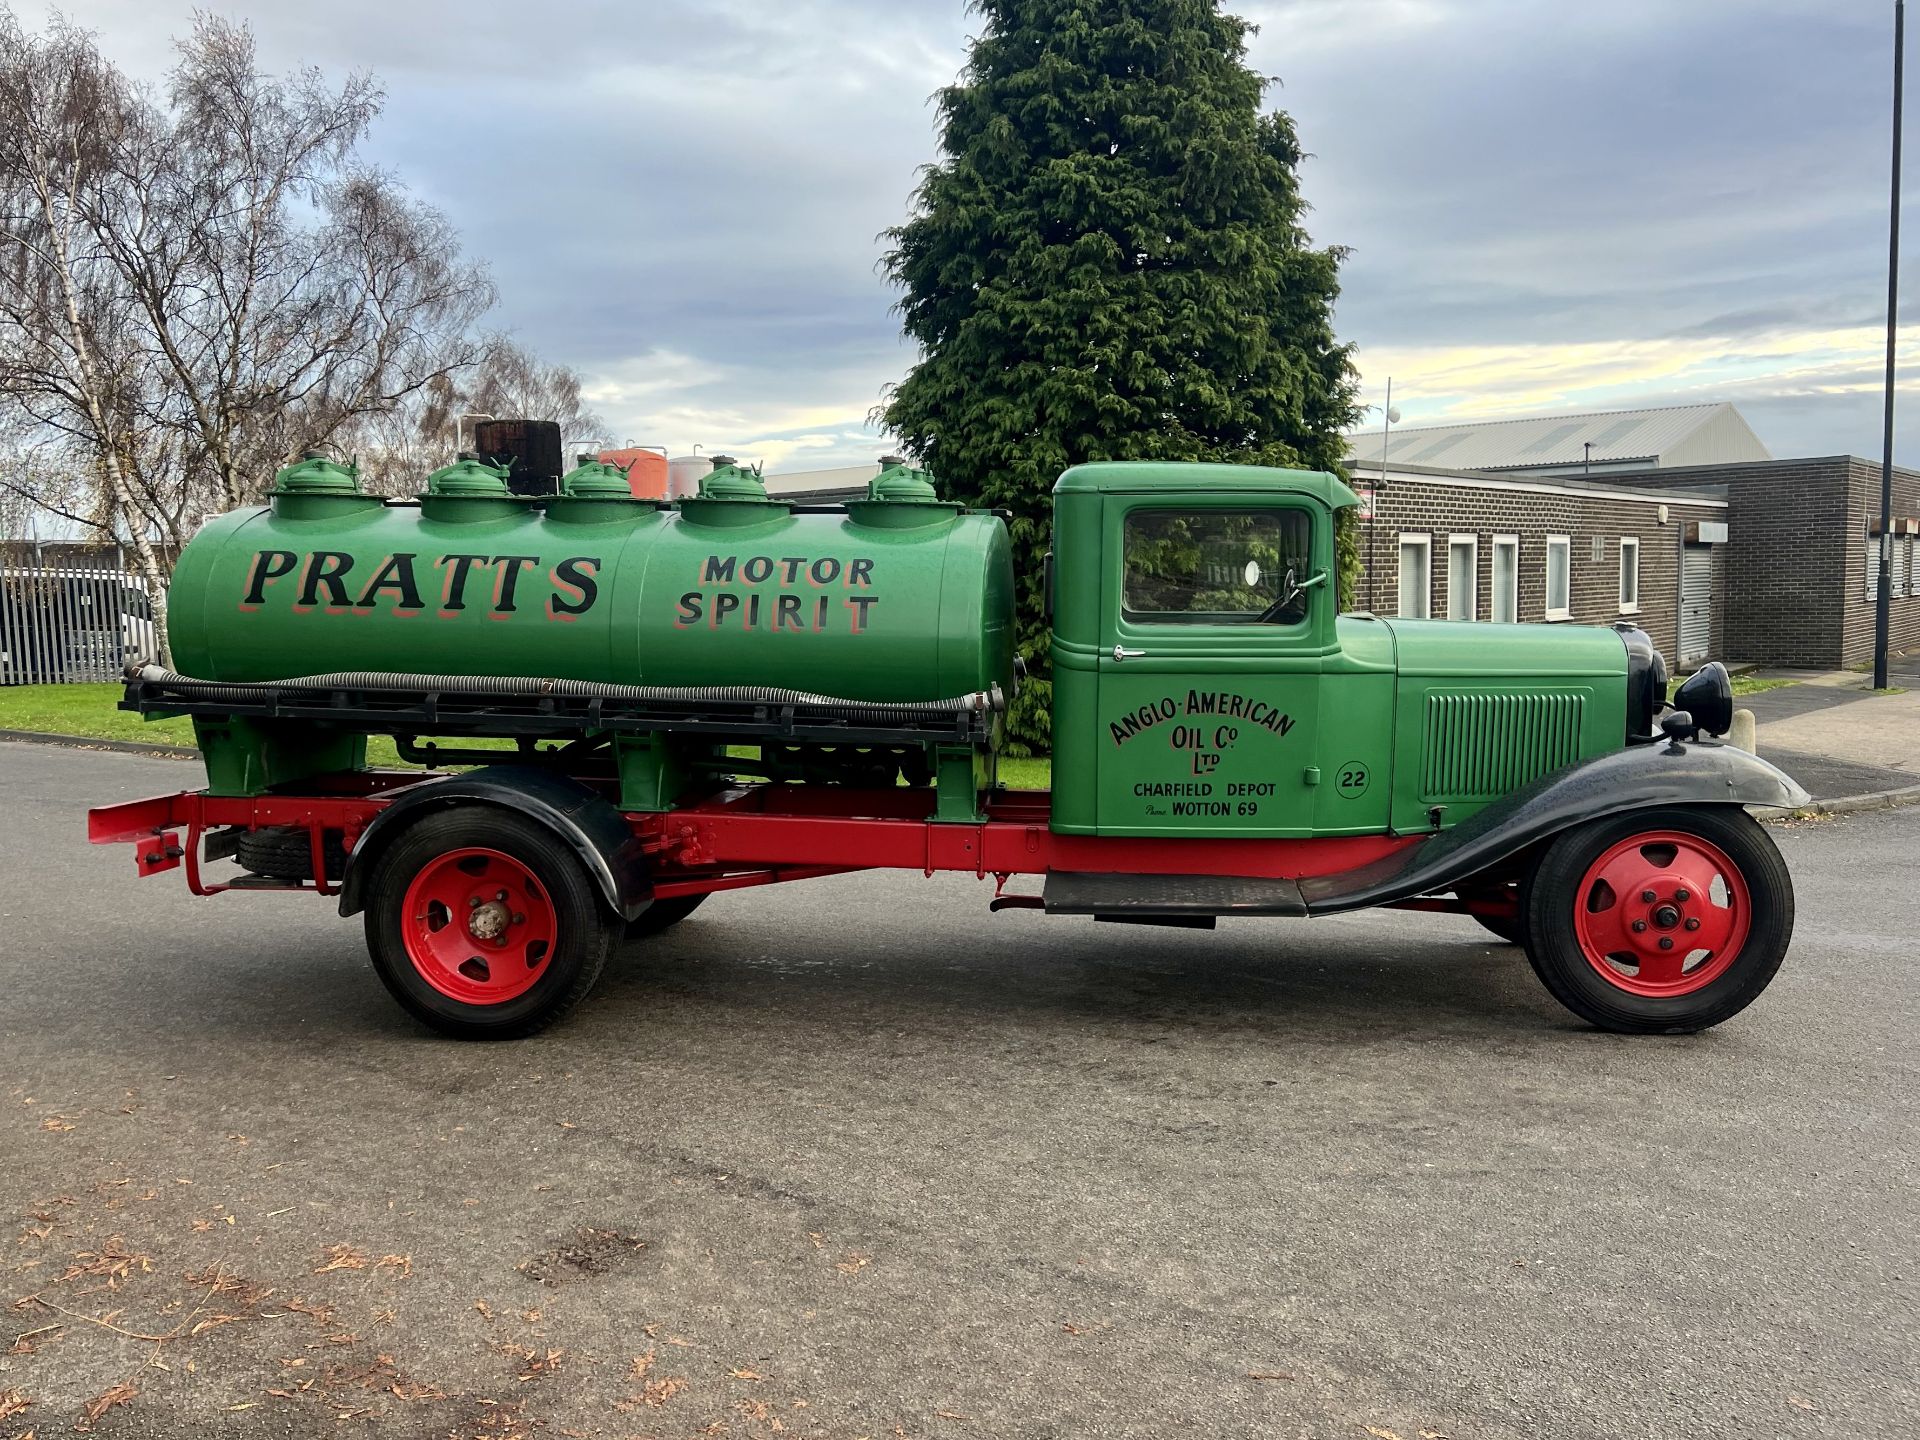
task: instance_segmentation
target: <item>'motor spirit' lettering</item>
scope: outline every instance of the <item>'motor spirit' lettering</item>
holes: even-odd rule
[[[675,628],[763,630],[772,633],[821,633],[832,630],[856,635],[868,633],[880,595],[846,594],[836,603],[832,596],[818,592],[831,588],[848,591],[872,588],[875,562],[872,558],[746,556],[709,554],[699,567],[697,587],[682,594],[676,604]],[[769,585],[776,587],[770,594],[757,588]]]

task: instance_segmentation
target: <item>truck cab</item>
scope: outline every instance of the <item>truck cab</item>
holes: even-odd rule
[[[1337,611],[1334,520],[1357,496],[1331,474],[1254,467],[1134,462],[1079,465],[1055,485],[1053,829],[1064,834],[1270,838],[1429,833],[1450,828],[1511,791],[1571,762],[1622,748],[1632,730],[1627,694],[1636,651],[1651,656],[1645,637],[1591,627],[1411,621]]]

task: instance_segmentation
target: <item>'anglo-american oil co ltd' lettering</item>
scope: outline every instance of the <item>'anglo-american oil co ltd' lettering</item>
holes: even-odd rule
[[[832,630],[853,634],[866,634],[881,596],[861,592],[872,589],[875,560],[868,558],[712,555],[705,558],[698,576],[698,587],[682,593],[676,605],[675,628],[730,628],[785,633],[821,633]]]

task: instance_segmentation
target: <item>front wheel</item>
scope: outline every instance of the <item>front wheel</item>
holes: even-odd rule
[[[1691,1033],[1720,1023],[1752,1004],[1777,972],[1790,941],[1794,915],[1791,879],[1776,847],[1758,823],[1737,808],[1653,809],[1589,823],[1555,838],[1530,876],[1521,904],[1528,958],[1548,990],[1567,1008],[1596,1026],[1623,1034]]]
[[[469,807],[426,816],[400,834],[382,856],[366,907],[365,928],[372,965],[392,995],[414,1016],[436,1030],[463,1039],[517,1038],[543,1029],[583,999],[603,970],[615,931],[583,867],[534,822],[493,807]]]

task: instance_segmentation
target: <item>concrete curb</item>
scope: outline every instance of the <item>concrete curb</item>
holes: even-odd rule
[[[58,733],[25,731],[0,728],[0,741],[44,744],[136,754],[171,759],[199,759],[200,753],[196,748],[156,742],[149,743],[70,735]]]
[[[1819,815],[1836,815],[1894,808],[1904,805],[1920,802],[1920,783],[1916,785],[1826,800],[1817,800],[1790,813],[1791,817],[1807,817]]]

